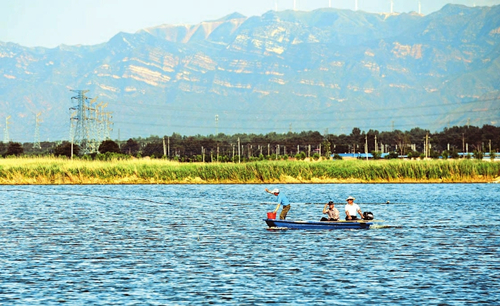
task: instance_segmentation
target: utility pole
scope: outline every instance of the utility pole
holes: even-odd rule
[[[426,133],[425,150],[425,157],[428,158],[429,152],[429,140],[428,135],[429,137],[428,133]]]
[[[167,137],[167,156],[169,160],[170,158],[170,144],[169,137]]]
[[[466,157],[465,156],[464,154],[465,152],[465,142],[464,133],[462,133],[462,158]]]
[[[365,135],[365,152],[366,160],[368,160],[368,146],[367,135]]]
[[[237,162],[241,163],[241,159],[240,148],[240,139],[238,136],[238,153],[239,161]]]

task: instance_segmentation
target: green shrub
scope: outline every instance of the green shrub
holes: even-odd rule
[[[484,156],[484,154],[480,151],[475,150],[473,153],[473,155],[474,159],[478,160],[482,160]]]
[[[399,156],[397,152],[391,152],[385,156],[385,159],[397,159]]]
[[[338,154],[334,154],[333,159],[336,160],[342,160],[343,158]]]

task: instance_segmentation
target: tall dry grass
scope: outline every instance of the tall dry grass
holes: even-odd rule
[[[310,162],[302,161],[270,161],[235,164],[224,163],[202,164],[190,164],[161,160],[135,159],[131,160],[94,161],[72,160],[53,157],[25,158],[0,159],[0,184],[172,184],[195,183],[324,183],[369,182],[373,183],[396,182],[492,182],[500,179],[500,163],[469,160],[445,160],[413,161],[391,160],[372,161],[354,160]]]

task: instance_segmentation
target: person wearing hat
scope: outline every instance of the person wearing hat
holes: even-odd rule
[[[358,219],[356,213],[359,213],[361,219],[363,219],[363,215],[361,210],[359,206],[358,205],[354,203],[355,198],[351,196],[350,196],[346,199],[347,203],[345,206],[346,220],[356,220]]]
[[[322,217],[320,221],[338,221],[339,217],[339,211],[335,208],[334,203],[333,201],[329,201],[324,207],[323,210],[323,214],[327,214],[328,216],[328,218],[324,217]]]
[[[283,206],[282,210],[280,214],[280,220],[285,220],[287,214],[290,209],[290,203],[286,196],[282,194],[280,194],[280,190],[276,188],[271,191],[269,191],[266,187],[265,191],[269,193],[273,194],[278,197],[277,200],[278,204],[275,210],[273,211],[276,213],[281,205]]]

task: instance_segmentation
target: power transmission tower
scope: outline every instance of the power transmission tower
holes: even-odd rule
[[[215,118],[216,134],[215,136],[217,137],[219,133],[218,132],[218,127],[219,115],[217,114],[216,113]]]
[[[89,120],[87,112],[88,112],[87,101],[89,99],[85,94],[90,90],[70,90],[78,94],[70,99],[76,99],[78,103],[69,109],[75,111],[70,118],[71,122],[71,129],[72,133],[71,137],[73,140],[74,144],[79,145],[80,149],[83,154],[91,153],[90,149],[88,145],[88,122]]]
[[[103,122],[104,120],[104,128],[102,138],[102,140],[108,140],[112,137],[110,137],[112,129],[112,124],[111,120],[112,116],[112,112],[105,112],[103,113],[104,117]]]
[[[10,115],[6,117],[6,125],[4,129],[4,141],[2,142],[6,143],[10,142],[9,131],[9,120],[11,117]]]
[[[102,102],[96,105],[93,104],[97,103],[97,98],[95,98],[90,100],[85,94],[89,90],[70,90],[78,94],[70,99],[77,99],[78,104],[69,109],[74,111],[71,115],[70,137],[74,143],[80,146],[81,153],[85,154],[97,152],[99,146],[102,141],[110,138],[110,133],[112,124],[110,120],[112,117],[110,112],[104,112],[103,109],[109,104],[107,103],[103,104]]]
[[[97,152],[98,147],[100,143],[98,129],[98,117],[97,107],[94,107],[94,105],[97,101],[97,96],[89,101],[88,106],[88,122],[87,129],[88,129],[87,133],[88,139],[87,146],[90,153]]]
[[[41,116],[41,112],[40,112],[36,114],[35,125],[35,131],[33,148],[37,149],[41,149],[40,138],[39,126],[42,121],[40,117]]]

